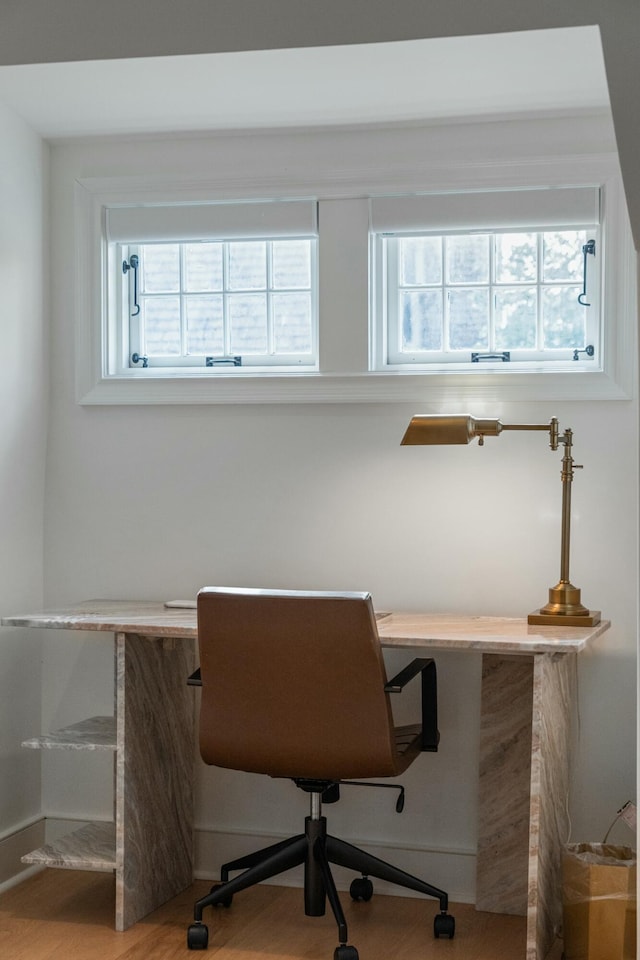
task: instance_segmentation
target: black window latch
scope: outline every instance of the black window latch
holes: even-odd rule
[[[138,316],[140,313],[140,306],[138,302],[138,278],[139,258],[137,254],[132,254],[129,260],[130,261],[124,260],[122,266],[122,270],[125,275],[131,270],[133,270],[133,305],[134,309],[130,312],[132,317]]]
[[[589,344],[585,348],[581,349],[575,348],[573,352],[573,360],[575,361],[579,360],[579,355],[582,353],[586,354],[587,357],[592,358],[595,353],[595,349],[593,345]]]
[[[242,356],[225,356],[219,357],[207,356],[205,359],[206,366],[211,367],[221,365],[232,365],[237,367],[242,365]]]
[[[596,243],[595,239],[592,239],[582,246],[583,258],[583,290],[578,296],[578,302],[583,306],[590,306],[591,304],[585,300],[587,287],[587,259],[588,255],[595,255],[596,249]]]
[[[471,352],[471,362],[477,363],[481,361],[485,361],[498,360],[504,362],[510,362],[510,351],[502,351],[504,352],[492,353]]]

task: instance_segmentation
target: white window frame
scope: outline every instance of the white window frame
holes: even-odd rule
[[[228,372],[237,376],[252,375],[267,370],[285,373],[292,371],[316,371],[318,366],[317,295],[317,236],[250,237],[249,242],[263,242],[267,244],[267,276],[265,288],[254,291],[265,296],[267,304],[267,339],[270,344],[275,337],[273,326],[273,299],[280,291],[272,285],[272,243],[278,240],[308,240],[310,244],[310,287],[301,291],[310,295],[310,350],[305,353],[294,354],[276,353],[273,347],[262,354],[245,353],[238,357],[230,348],[212,358],[209,365],[205,354],[183,354],[179,356],[147,356],[141,323],[131,310],[134,300],[134,289],[138,284],[138,278],[130,266],[125,277],[119,267],[120,263],[130,264],[132,256],[141,256],[142,243],[115,243],[113,251],[113,268],[120,282],[115,304],[109,308],[114,314],[108,328],[113,329],[117,344],[118,367],[112,372],[121,375],[148,376],[153,370],[162,368],[169,374],[177,376],[197,370],[198,374],[218,375],[224,364]],[[190,292],[184,289],[181,282],[180,290],[162,295],[179,298],[181,302],[181,332],[184,338],[184,313],[186,301],[192,296],[202,296],[208,293]],[[227,332],[227,304],[231,294],[225,285],[223,289],[214,293],[223,300],[224,327]],[[192,241],[161,241],[180,245],[180,275],[182,280],[185,268],[184,244]],[[225,278],[228,272],[228,240],[223,240],[223,251]],[[138,298],[143,301],[149,296],[138,290]],[[133,355],[141,356],[137,365],[131,361]]]
[[[600,184],[603,201],[603,308],[607,318],[598,369],[545,372],[481,368],[478,372],[376,370],[379,333],[369,327],[369,302],[378,281],[369,251],[369,198],[425,191],[426,167],[418,165],[397,175],[381,160],[378,169],[363,164],[362,169],[281,177],[276,175],[230,181],[158,180],[137,177],[81,179],[75,183],[76,349],[76,398],[80,404],[288,403],[343,402],[379,403],[484,402],[629,399],[633,391],[636,339],[636,263],[616,155],[486,163],[478,169],[473,159],[439,174],[434,187],[444,192],[478,189],[499,190],[533,185]],[[168,203],[182,205],[246,199],[284,199],[290,197],[316,197],[319,205],[319,370],[310,372],[263,371],[240,378],[222,372],[214,378],[157,373],[145,378],[113,376],[115,346],[108,327],[108,306],[116,294],[112,272],[107,269],[106,211],[113,206]]]
[[[595,240],[595,253],[587,258],[586,291],[588,306],[584,306],[586,337],[585,342],[571,347],[542,349],[504,348],[494,343],[482,348],[448,349],[445,342],[440,350],[411,351],[399,349],[401,319],[398,307],[399,292],[402,288],[399,277],[399,241],[405,238],[435,236],[444,243],[449,236],[470,236],[481,232],[493,238],[503,231],[426,231],[389,234],[377,233],[372,236],[372,253],[379,282],[376,288],[371,321],[379,328],[374,339],[381,349],[374,362],[375,369],[422,370],[455,368],[460,371],[472,372],[473,355],[479,355],[482,366],[497,369],[505,361],[496,358],[505,352],[509,362],[517,365],[518,370],[553,370],[554,365],[570,363],[565,369],[569,373],[600,367],[601,330],[603,319],[600,301],[601,277],[601,233],[599,225],[587,225],[585,240]],[[537,327],[540,334],[543,289],[569,285],[565,282],[544,284],[540,272],[542,238],[545,232],[583,229],[572,224],[566,227],[556,225],[548,231],[537,228],[516,231],[537,234],[538,256],[538,278],[523,283],[499,283],[493,279],[493,242],[490,243],[489,281],[476,284],[449,284],[443,274],[439,284],[415,288],[422,290],[440,290],[443,298],[443,322],[445,332],[447,328],[447,293],[459,286],[470,289],[475,287],[487,292],[491,334],[493,313],[493,294],[503,288],[529,287],[537,290]],[[583,356],[573,361],[573,350],[578,346]],[[581,272],[572,287],[581,285],[583,276]],[[482,359],[483,354],[494,354],[496,359]],[[589,345],[593,348],[587,356],[582,348]]]

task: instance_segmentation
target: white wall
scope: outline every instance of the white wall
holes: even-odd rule
[[[44,469],[47,421],[45,404],[48,380],[44,315],[44,250],[46,223],[48,152],[37,135],[0,105],[0,354],[3,363],[0,386],[0,616],[42,604]],[[24,630],[0,629],[0,840],[39,815],[41,806],[39,757],[19,747],[22,739],[40,730],[41,672],[41,639]],[[0,884],[12,866],[5,862],[0,842]]]
[[[52,158],[52,397],[46,496],[46,603],[55,605],[93,597],[164,599],[191,596],[205,583],[371,590],[379,609],[452,611],[521,616],[543,603],[559,572],[560,459],[522,433],[476,448],[400,448],[399,440],[416,406],[386,405],[79,407],[73,400],[73,181],[87,176],[188,175],[199,179],[226,171],[236,173],[365,165],[381,134],[367,131],[231,138],[219,136],[134,142],[105,139],[56,145]],[[635,663],[637,564],[637,401],[505,403],[498,396],[489,409],[471,411],[513,422],[559,417],[561,425],[574,428],[576,460],[586,467],[575,480],[572,578],[583,590],[583,601],[612,620],[613,627],[580,663],[580,727],[573,772],[572,815],[576,839],[600,839],[620,803],[635,795]],[[447,862],[455,896],[473,897],[469,867],[474,852],[479,658],[444,653],[439,659],[442,746],[438,756],[425,756],[404,778],[410,794],[404,816],[391,815],[388,798],[348,799],[330,811],[335,830],[347,836],[461,852]],[[47,728],[111,706],[112,650],[108,636],[59,635],[44,651],[43,724]],[[275,831],[296,832],[306,803],[285,783],[199,768],[197,824],[204,829],[247,832],[264,830],[267,810]],[[111,816],[111,768],[73,758],[45,758],[44,813],[53,816]],[[469,137],[483,158],[506,151],[528,157],[533,140],[540,155],[559,146],[540,142],[539,131],[512,126],[486,136],[479,124],[463,132],[453,127],[427,132],[439,163]],[[577,141],[564,121],[561,151],[600,152],[613,148],[609,127],[592,124],[592,140]],[[422,413],[441,409],[434,397],[418,407]],[[395,156],[405,157],[396,131]],[[349,304],[334,304],[349,318]]]

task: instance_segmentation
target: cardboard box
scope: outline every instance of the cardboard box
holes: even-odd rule
[[[563,855],[563,927],[565,960],[636,960],[636,853],[628,847],[597,843],[568,844]]]

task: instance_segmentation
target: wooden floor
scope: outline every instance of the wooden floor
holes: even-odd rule
[[[208,953],[190,952],[186,946],[186,929],[193,915],[193,901],[207,892],[210,884],[201,881],[124,933],[113,931],[114,885],[111,875],[50,869],[40,873],[0,896],[0,959],[5,960],[173,960],[199,956],[227,960],[330,960],[338,940],[332,915],[310,919],[303,915],[302,890],[268,885],[254,887],[237,895],[230,909],[207,910],[204,917],[209,927]],[[348,924],[350,940],[358,949],[362,960],[523,960],[525,949],[525,919],[478,912],[470,905],[451,905],[451,911],[456,917],[456,937],[452,940],[435,940],[432,935],[432,920],[438,905],[421,899],[376,896],[368,903],[353,903],[347,893],[341,896]]]

